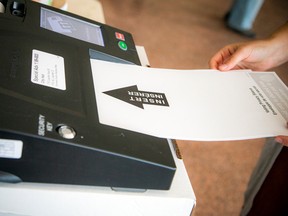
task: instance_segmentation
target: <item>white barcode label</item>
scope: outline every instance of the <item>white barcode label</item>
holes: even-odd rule
[[[31,76],[31,80],[33,83],[53,88],[62,90],[66,90],[65,70],[64,65],[64,58],[60,56],[41,51],[33,49],[32,54],[32,61]]]
[[[0,140],[0,158],[21,159],[20,158],[22,157],[23,143],[23,142],[19,140],[1,139]]]

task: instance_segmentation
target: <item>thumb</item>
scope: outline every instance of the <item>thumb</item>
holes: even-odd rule
[[[242,50],[237,50],[231,57],[226,60],[223,64],[219,66],[219,70],[223,71],[227,71],[233,69],[247,57],[245,53],[243,52],[240,51]]]

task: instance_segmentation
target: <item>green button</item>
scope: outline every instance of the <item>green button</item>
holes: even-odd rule
[[[119,40],[118,45],[122,50],[127,51],[128,48],[126,43],[124,41],[120,41]]]

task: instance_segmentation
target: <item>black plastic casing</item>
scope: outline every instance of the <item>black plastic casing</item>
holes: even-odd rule
[[[18,140],[23,141],[23,149],[21,159],[0,157],[0,172],[17,177],[22,181],[27,182],[86,185],[128,188],[169,190],[176,170],[176,166],[167,140],[104,125],[99,123],[90,62],[90,58],[96,58],[139,65],[140,63],[131,34],[121,30],[62,11],[30,1],[7,1],[5,13],[0,13],[0,150],[1,148],[1,139]],[[56,33],[40,27],[40,8],[43,7],[101,26],[105,46],[100,46]],[[66,90],[61,90],[35,84],[31,82],[32,53],[33,49],[64,57],[65,66]],[[60,136],[56,128],[62,125],[67,125],[75,129],[76,135],[74,139],[66,139]],[[118,40],[115,36],[115,31],[124,34],[128,50],[124,51],[118,48]],[[13,13],[12,5],[16,2],[20,5],[19,12]],[[39,133],[39,127],[44,127],[44,133]],[[49,123],[51,129],[47,129]]]

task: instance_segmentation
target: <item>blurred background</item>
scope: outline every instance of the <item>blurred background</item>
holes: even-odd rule
[[[243,41],[253,40],[236,33],[227,28],[224,21],[224,16],[228,11],[233,1],[229,0],[123,0],[98,0],[102,3],[106,24],[131,32],[134,37],[135,43],[145,47],[151,66],[155,68],[194,69],[207,69],[209,60],[219,49],[228,44]],[[187,171],[196,195],[197,201],[194,216],[230,216],[239,215],[243,201],[244,192],[251,173],[257,161],[265,139],[218,142],[208,142],[178,141]],[[288,0],[266,0],[255,21],[253,30],[256,34],[256,39],[264,38],[268,36],[288,20]],[[67,0],[72,2],[79,1],[79,8],[74,9],[81,10],[80,4],[85,5],[81,15],[93,18],[94,12],[93,5],[89,6],[89,0]],[[274,69],[286,84],[288,84],[288,63]]]
[[[113,0],[101,0],[104,12],[106,23],[130,32],[134,37],[136,44],[144,46],[152,67],[183,69],[208,69],[208,61],[219,49],[228,44],[236,42],[253,40],[235,33],[227,28],[224,21],[224,15],[228,12],[233,0],[123,0],[119,1]],[[252,140],[225,142],[207,142],[177,141],[181,151],[197,200],[194,216],[228,216],[239,215],[243,201],[243,197],[249,177],[257,160],[265,139]],[[280,26],[288,21],[288,0],[266,0],[255,21],[253,30],[256,34],[256,39],[264,38],[268,36]],[[288,84],[288,63],[273,70]]]

